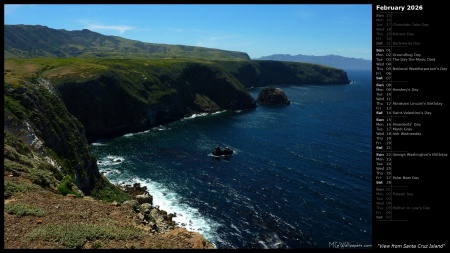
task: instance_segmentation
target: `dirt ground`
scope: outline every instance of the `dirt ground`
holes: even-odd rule
[[[118,228],[128,228],[132,226],[142,229],[142,236],[139,238],[123,240],[99,239],[91,240],[87,238],[81,248],[86,249],[94,248],[107,249],[210,249],[215,247],[205,240],[199,233],[187,231],[186,229],[178,227],[163,233],[155,233],[150,231],[136,221],[136,213],[131,209],[129,205],[114,205],[111,203],[95,200],[89,197],[78,198],[67,196],[63,196],[41,188],[39,190],[16,194],[9,198],[4,200],[4,205],[15,203],[20,203],[32,206],[45,212],[42,217],[28,215],[20,217],[8,213],[4,210],[4,249],[45,249],[62,248],[61,243],[50,240],[26,240],[26,235],[34,230],[47,225],[80,224],[94,224],[99,225],[112,224]],[[5,176],[5,180],[17,181],[22,179],[18,177]]]

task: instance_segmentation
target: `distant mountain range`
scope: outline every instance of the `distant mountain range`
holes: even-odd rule
[[[300,62],[320,64],[342,69],[372,69],[372,60],[367,60],[360,58],[352,58],[335,55],[317,56],[302,55],[300,54],[296,55],[284,54],[273,54],[275,55],[264,56],[260,58],[252,59],[255,60],[270,60],[281,61]]]
[[[81,30],[69,31],[62,29],[53,29],[45,26],[37,25],[4,25],[4,59],[11,58],[25,58],[46,57],[69,58],[73,57],[90,58],[114,58],[118,59],[122,58],[145,59],[172,58],[199,59],[220,60],[224,59],[243,60],[250,60],[248,54],[243,52],[231,51],[201,47],[191,46],[148,43],[123,38],[116,36],[108,36],[85,29]]]

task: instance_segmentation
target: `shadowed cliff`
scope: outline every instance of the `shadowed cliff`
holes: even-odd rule
[[[183,118],[196,113],[255,108],[255,100],[250,96],[245,87],[273,85],[329,84],[346,84],[350,82],[343,70],[311,64],[268,61],[213,61],[172,59],[158,60],[117,59],[43,58],[41,59],[11,59],[5,61],[5,81],[14,83],[24,79],[34,80],[41,76],[54,86],[63,100],[67,110],[82,123],[89,141],[119,136],[127,133],[142,131],[155,126]]]

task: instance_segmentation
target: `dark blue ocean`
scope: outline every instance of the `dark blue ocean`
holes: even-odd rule
[[[292,102],[289,106],[268,107],[260,106],[253,110],[226,111],[208,115],[198,115],[139,133],[127,134],[118,138],[92,144],[91,149],[98,159],[100,171],[114,183],[131,183],[138,182],[147,187],[154,198],[154,204],[170,213],[177,213],[175,221],[190,230],[200,232],[219,248],[330,248],[333,242],[338,242],[359,245],[371,244],[372,240],[372,154],[372,119],[371,70],[347,70],[348,77],[355,83],[347,85],[323,85],[279,86]],[[232,157],[217,159],[208,155],[217,146],[230,147],[236,152]],[[255,99],[262,88],[253,88],[248,90]],[[114,162],[117,158],[122,161]]]

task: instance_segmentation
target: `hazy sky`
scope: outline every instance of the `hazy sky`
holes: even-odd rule
[[[75,30],[88,29],[106,35],[113,35],[144,42],[198,46],[245,52],[253,59],[273,54],[310,55],[322,56],[331,54],[372,60],[372,13],[370,4],[291,4],[145,4],[27,4],[23,5],[8,4],[4,6],[4,24],[44,25],[56,29]]]

